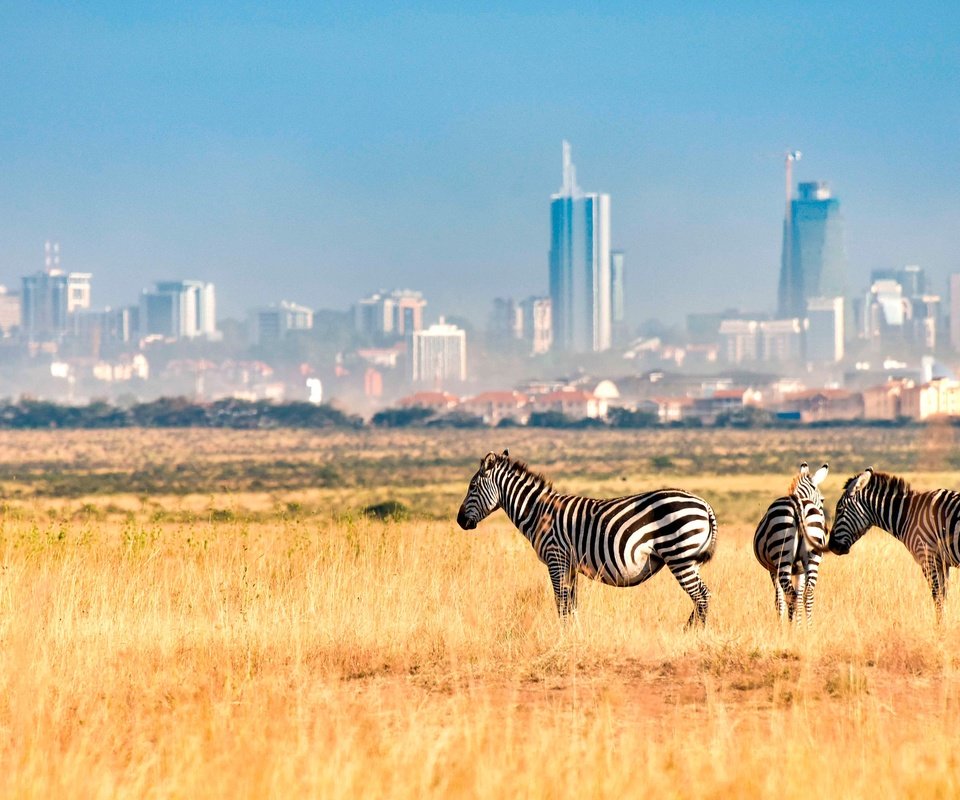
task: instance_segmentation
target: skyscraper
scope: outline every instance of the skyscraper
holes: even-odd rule
[[[788,216],[784,222],[784,237],[778,300],[778,316],[782,318],[802,317],[806,315],[807,300],[811,298],[846,296],[845,285],[846,259],[843,224],[839,200],[832,195],[826,182],[799,183],[798,197],[791,201]]]
[[[140,336],[157,335],[172,339],[203,337],[216,338],[214,284],[197,280],[158,281],[153,291],[143,290],[140,303]]]
[[[67,332],[69,315],[90,307],[92,277],[90,273],[64,273],[60,268],[60,251],[58,243],[46,242],[45,247],[45,270],[22,278],[21,305],[21,335],[30,342],[41,342],[58,341]]]
[[[611,317],[612,337],[615,343],[623,344],[629,339],[629,333],[626,322],[625,311],[624,257],[624,252],[620,250],[612,250],[610,258],[611,284]]]
[[[611,346],[610,210],[610,196],[602,193],[585,193],[578,187],[569,142],[563,141],[563,184],[561,190],[551,197],[550,293],[552,304],[553,346],[564,352],[604,351]]]

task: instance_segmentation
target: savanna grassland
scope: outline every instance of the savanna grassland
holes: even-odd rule
[[[844,478],[868,465],[905,474],[919,488],[960,487],[955,430],[945,427],[776,431],[483,431],[349,432],[152,430],[0,432],[0,795],[38,797],[732,797],[954,797],[960,792],[960,602],[952,595],[940,629],[919,569],[899,542],[874,530],[845,557],[825,556],[812,628],[782,629],[774,614],[772,585],[751,554],[752,531],[768,502],[786,489],[799,460],[832,464],[824,492],[832,509]],[[702,574],[714,594],[706,631],[683,631],[691,603],[667,572],[632,590],[582,583],[578,620],[565,626],[557,620],[545,569],[501,512],[466,534],[453,521],[469,477],[486,451],[507,447],[567,491],[609,496],[672,484],[699,493],[715,505],[721,526],[717,555]],[[361,509],[385,501],[401,502],[408,511],[386,519],[365,516]]]

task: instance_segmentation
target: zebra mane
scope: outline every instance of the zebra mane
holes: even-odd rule
[[[798,473],[793,479],[789,487],[787,494],[789,495],[793,495],[798,487],[802,478]]]
[[[552,482],[541,473],[534,471],[525,463],[521,461],[507,458],[504,463],[506,467],[510,472],[534,479],[540,483],[542,487],[552,490],[553,486]]]
[[[910,485],[904,478],[887,473],[881,472],[873,472],[868,485],[873,486],[877,486],[882,491],[887,490],[893,492],[900,493],[911,492],[912,489]],[[849,487],[859,478],[859,473],[847,479],[844,485],[843,492],[845,495]]]

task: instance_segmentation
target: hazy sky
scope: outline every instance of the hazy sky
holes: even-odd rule
[[[197,277],[216,282],[221,315],[239,315],[250,305],[290,298],[316,307],[345,308],[358,296],[380,287],[423,288],[433,313],[461,313],[484,321],[492,296],[546,293],[550,194],[560,188],[560,140],[570,139],[582,188],[612,194],[613,242],[627,251],[629,306],[635,321],[651,316],[679,320],[686,310],[775,307],[782,213],[782,150],[802,149],[797,178],[829,180],[846,214],[851,287],[860,290],[871,268],[919,262],[940,286],[960,265],[960,3],[875,3],[869,13],[832,3],[513,3],[393,5],[257,4],[168,2],[0,3],[0,282],[17,287],[20,275],[41,267],[43,240],[60,239],[65,268],[93,272],[96,305],[129,303],[154,278]]]

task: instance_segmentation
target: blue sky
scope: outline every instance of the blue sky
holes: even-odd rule
[[[804,151],[797,178],[829,180],[845,210],[851,288],[859,291],[871,268],[919,262],[939,285],[960,266],[960,172],[956,152],[960,121],[960,11],[955,4],[878,4],[870,13],[834,3],[744,3],[546,4],[362,4],[311,8],[315,4],[168,3],[3,4],[0,31],[0,282],[16,286],[19,276],[40,266],[44,239],[60,239],[66,268],[93,271],[96,304],[128,303],[154,277],[200,277],[215,281],[223,314],[239,315],[249,305],[286,298],[335,309],[378,287],[424,288],[433,312],[485,318],[491,297],[546,292],[549,196],[560,185],[560,141],[570,139],[582,187],[612,194],[614,244],[626,250],[633,320],[729,307],[774,308],[782,215],[782,160],[775,155],[790,147]]]

